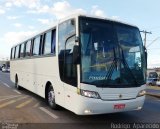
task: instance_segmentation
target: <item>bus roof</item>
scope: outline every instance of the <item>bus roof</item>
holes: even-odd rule
[[[67,17],[63,18],[58,21],[58,23],[60,23],[69,19],[76,17],[82,16],[83,17],[94,18],[99,19],[106,20],[119,23],[131,26],[139,28],[137,26],[129,23],[118,20],[105,17],[102,17],[93,15],[78,13],[75,14],[73,14]]]
[[[92,18],[106,20],[119,23],[131,26],[138,28],[137,26],[124,22],[117,20],[109,18],[102,17],[93,15],[90,15],[86,14],[88,15],[80,13],[75,13],[77,14],[73,14],[64,18],[61,19],[55,22],[52,26],[48,27],[48,29],[42,31],[37,33],[38,34],[34,34],[34,35],[29,37],[29,38],[24,39],[21,43],[18,43],[12,46],[12,48],[20,44],[24,43],[33,38],[41,34],[45,33],[45,32],[54,28],[56,28],[56,27],[58,24],[63,22],[72,18],[76,18],[81,16],[84,17]]]

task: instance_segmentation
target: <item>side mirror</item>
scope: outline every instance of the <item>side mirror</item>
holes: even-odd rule
[[[77,45],[75,45],[73,49],[73,63],[75,64],[79,64],[80,62],[80,53],[79,46]]]

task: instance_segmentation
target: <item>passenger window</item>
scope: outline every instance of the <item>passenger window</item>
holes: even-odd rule
[[[12,53],[13,49],[12,47],[10,54],[10,59],[12,59]]]
[[[25,43],[21,44],[20,53],[20,58],[23,58],[24,56],[24,44]]]
[[[11,57],[11,59],[14,59],[14,54],[15,48],[12,48]]]
[[[15,58],[16,53],[16,48],[15,46],[14,55],[14,60],[16,57]]]
[[[52,33],[52,38],[51,49],[51,53],[55,54],[55,51],[56,47],[55,49],[56,45],[56,30],[53,30]]]
[[[16,47],[16,52],[15,57],[16,59],[19,58],[19,46]]]
[[[30,40],[26,43],[26,47],[25,56],[28,57],[26,56],[31,56],[31,40]]]
[[[33,56],[38,56],[39,55],[40,45],[40,36],[39,36],[35,38],[34,41],[33,52]]]
[[[45,34],[44,47],[44,54],[50,54],[51,52],[51,31],[50,31]]]

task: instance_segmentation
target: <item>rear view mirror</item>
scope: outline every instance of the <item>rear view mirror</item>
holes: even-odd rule
[[[75,64],[79,64],[80,62],[80,53],[79,46],[77,45],[75,45],[73,49],[73,63]]]

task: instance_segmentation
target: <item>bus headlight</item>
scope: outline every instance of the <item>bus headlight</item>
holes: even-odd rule
[[[145,90],[141,90],[138,94],[137,97],[140,97],[145,95],[146,93],[146,91]]]
[[[89,97],[89,98],[93,98],[100,99],[100,97],[98,93],[93,91],[81,90],[81,92],[80,92],[82,96]]]

